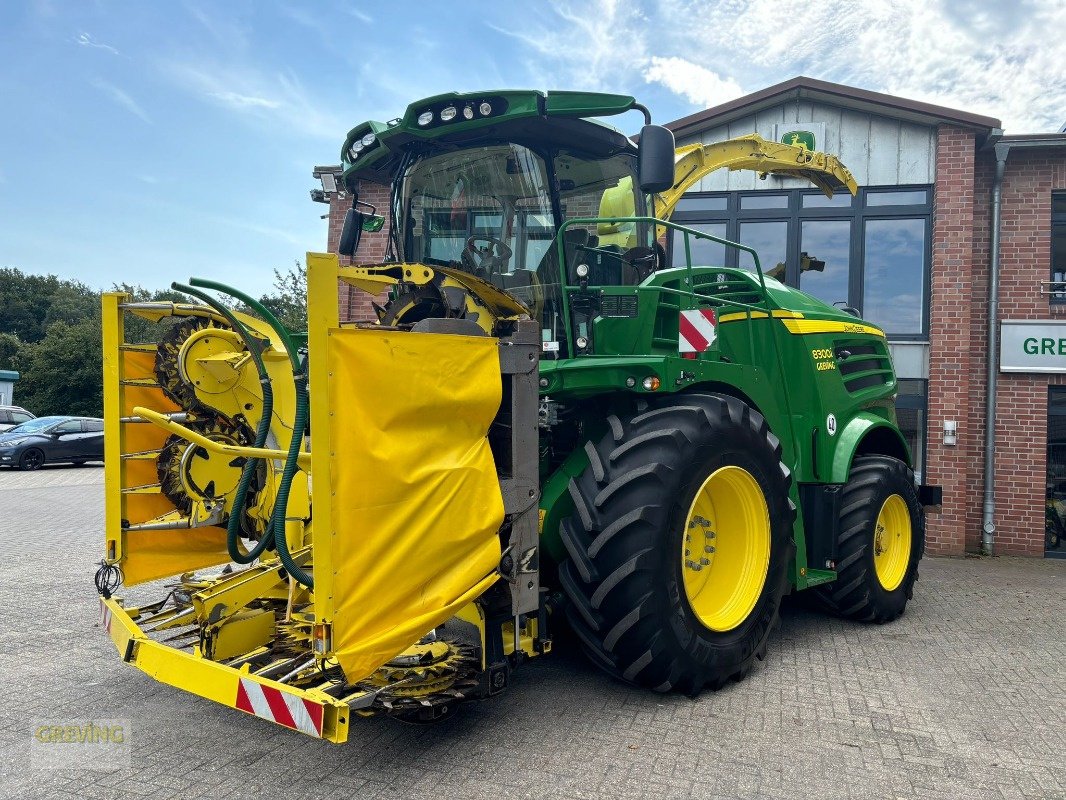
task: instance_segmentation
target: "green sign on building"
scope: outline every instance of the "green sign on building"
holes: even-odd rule
[[[781,142],[786,144],[803,147],[810,151],[815,151],[817,142],[814,132],[807,130],[798,129],[787,131],[781,136]]]
[[[1005,320],[1001,322],[1000,339],[1000,371],[1005,372],[1033,372],[1066,373],[1066,322],[1058,320]]]

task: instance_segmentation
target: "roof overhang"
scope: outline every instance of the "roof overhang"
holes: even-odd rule
[[[1066,148],[1066,132],[1061,133],[1027,134],[1005,135],[999,140],[1001,144],[1008,145],[1010,149],[1049,148]]]
[[[734,100],[666,124],[681,139],[789,101],[805,100],[930,126],[944,124],[973,129],[976,133],[979,146],[991,132],[1001,127],[1000,121],[994,118],[853,87],[800,76]]]

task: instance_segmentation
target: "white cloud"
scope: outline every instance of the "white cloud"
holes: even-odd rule
[[[147,114],[133,98],[128,93],[116,86],[102,79],[97,78],[92,81],[91,84],[110,98],[115,103],[148,124],[152,124],[152,121]]]
[[[583,5],[554,0],[551,14],[538,15],[538,22],[523,17],[520,28],[501,17],[485,24],[516,42],[515,60],[524,64],[535,85],[639,93],[639,82],[663,86],[698,110],[751,91],[800,75],[832,81],[1000,118],[1011,133],[1058,130],[1066,120],[1066,6],[1064,0],[1023,0],[997,5],[969,0],[824,0],[803,6],[801,13],[790,14],[779,0],[648,0],[644,4],[602,0]]]
[[[724,78],[713,71],[680,57],[664,57],[653,56],[645,72],[645,77],[648,82],[659,83],[693,103],[707,107],[717,105],[740,96],[744,93],[739,84],[731,78]]]
[[[94,40],[92,36],[85,32],[81,32],[75,40],[78,45],[107,51],[115,55],[120,55],[119,51],[113,46]]]
[[[271,119],[279,124],[303,134],[335,141],[339,131],[347,129],[341,120],[308,92],[296,76],[290,71],[266,74],[246,65],[207,65],[199,61],[173,62],[163,63],[164,73],[181,88],[236,113]]]
[[[220,4],[213,6],[212,10],[220,13],[209,14],[203,8],[191,3],[185,3],[185,9],[204,29],[218,44],[228,50],[245,50],[248,44],[247,33],[241,24],[225,15],[225,5]]]
[[[1001,7],[955,0],[887,0],[876,3],[856,3],[851,0],[825,0],[804,7],[800,25],[783,25],[779,0],[731,0],[709,11],[707,5],[689,0],[662,0],[658,16],[665,19],[687,19],[683,34],[666,43],[666,50],[675,49],[713,72],[723,64],[745,69],[745,85],[767,85],[801,74],[998,117],[1014,132],[1057,129],[1066,108],[1066,38],[1048,33],[1066,30],[1066,4],[1058,0],[1027,0]]]
[[[488,27],[521,43],[533,51],[534,57],[524,61],[536,84],[540,87],[622,92],[631,86],[631,80],[648,62],[648,49],[645,40],[651,26],[637,6],[617,0],[595,0],[588,3],[552,2],[551,9],[555,15],[539,14],[535,17],[510,15],[508,19],[520,19],[521,27],[510,27],[487,22]]]
[[[208,95],[238,110],[259,108],[264,109],[276,109],[281,106],[281,102],[269,98],[245,95],[230,91],[221,91],[217,92],[209,92]]]
[[[353,6],[344,6],[344,11],[353,17],[367,24],[373,24],[374,20],[370,15],[358,8]]]

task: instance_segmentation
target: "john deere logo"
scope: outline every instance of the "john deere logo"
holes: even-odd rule
[[[802,147],[813,152],[816,148],[816,140],[813,132],[804,130],[797,130],[795,131],[790,131],[784,134],[781,139],[782,143]]]

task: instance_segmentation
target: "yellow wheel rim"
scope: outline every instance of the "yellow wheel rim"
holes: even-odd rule
[[[894,591],[902,582],[909,564],[912,542],[912,534],[910,513],[906,503],[900,495],[894,494],[885,499],[877,518],[873,541],[875,570],[879,582],[886,591]]]
[[[713,631],[724,632],[735,628],[748,618],[762,593],[767,574],[770,554],[770,528],[768,508],[762,489],[752,475],[741,467],[727,466],[714,471],[698,490],[688,512],[681,553],[684,589],[692,611],[704,626]]]

